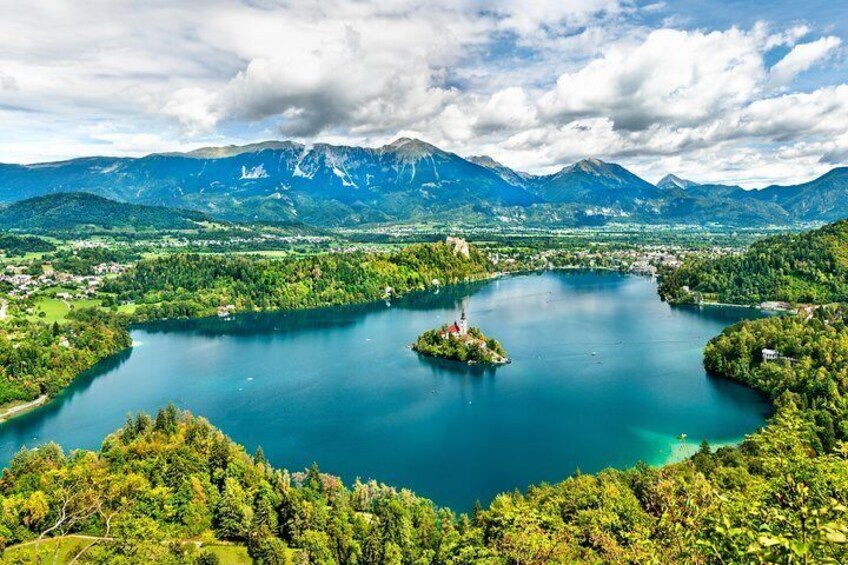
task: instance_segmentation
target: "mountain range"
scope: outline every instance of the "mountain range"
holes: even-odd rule
[[[193,209],[221,219],[240,221],[300,222],[317,226],[346,226],[375,223],[435,220],[546,226],[568,226],[609,222],[676,223],[718,223],[730,225],[761,225],[834,220],[848,215],[848,168],[838,168],[810,182],[794,186],[773,186],[758,190],[745,190],[737,186],[705,185],[669,175],[654,185],[616,164],[588,158],[548,175],[535,175],[513,170],[484,155],[465,158],[416,139],[402,138],[378,148],[317,144],[309,146],[289,141],[272,141],[243,146],[209,147],[186,153],[159,153],[139,158],[93,157],[30,165],[0,164],[0,202],[10,202],[57,192],[85,192],[128,203]]]

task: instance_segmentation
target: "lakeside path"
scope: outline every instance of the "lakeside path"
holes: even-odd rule
[[[0,413],[0,422],[3,422],[9,419],[33,408],[39,407],[47,402],[49,398],[47,394],[44,394],[29,402],[11,407]]]

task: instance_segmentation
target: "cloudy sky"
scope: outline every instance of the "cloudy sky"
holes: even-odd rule
[[[544,173],[589,155],[617,162],[654,181],[669,171],[698,181],[731,182],[749,187],[806,180],[848,160],[848,13],[838,0],[773,0],[763,9],[746,0],[417,0],[206,0],[124,1],[0,0],[0,162],[36,162],[88,155],[130,155],[272,139],[379,146],[401,135],[415,136],[463,155],[487,154],[515,168]]]

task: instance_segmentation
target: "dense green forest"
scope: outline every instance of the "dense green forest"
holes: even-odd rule
[[[21,318],[13,318],[0,325],[0,404],[15,401],[30,401],[43,394],[53,396],[59,392],[81,373],[103,359],[129,347],[131,343],[125,320],[114,314],[94,309],[86,309],[73,312],[65,324],[34,322]]]
[[[705,350],[705,366],[709,371],[741,381],[776,398],[789,398],[803,410],[817,436],[810,442],[820,453],[833,450],[837,442],[848,439],[848,306],[819,307],[808,320],[798,316],[782,316],[738,323],[724,330],[721,335],[711,340]],[[776,350],[784,359],[763,363],[762,350],[766,348]]]
[[[53,251],[57,248],[52,243],[42,238],[38,237],[22,235],[13,235],[4,233],[0,235],[0,249],[5,256],[9,257],[18,256],[22,256],[28,253],[40,253]]]
[[[468,363],[506,363],[507,355],[506,351],[497,340],[485,336],[479,328],[475,327],[468,328],[468,336],[449,335],[447,325],[443,327],[426,331],[420,335],[412,346],[413,350],[424,355]]]
[[[678,269],[665,275],[659,289],[662,297],[671,302],[693,302],[699,294],[703,299],[729,303],[754,304],[764,301],[785,301],[795,303],[820,303],[848,301],[848,219],[806,233],[771,236],[755,243],[743,255],[729,255],[716,258],[690,258]]]
[[[489,261],[472,246],[467,257],[446,243],[412,245],[389,253],[353,252],[278,259],[266,259],[250,256],[178,254],[140,261],[133,269],[104,285],[104,290],[120,302],[132,301],[139,305],[136,314],[138,320],[148,319],[213,315],[218,307],[232,305],[236,311],[304,308],[373,301],[388,295],[397,296],[410,291],[485,277],[490,269]]]

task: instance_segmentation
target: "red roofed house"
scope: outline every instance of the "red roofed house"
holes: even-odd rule
[[[442,336],[446,338],[451,335],[456,336],[463,336],[467,335],[468,329],[468,324],[466,314],[463,308],[461,317],[459,323],[455,322],[449,326],[446,331]]]
[[[454,323],[449,326],[448,325],[447,332],[449,334],[456,335],[460,335],[461,331],[461,330],[457,323],[455,321]]]

